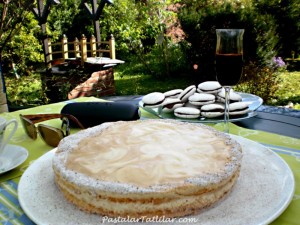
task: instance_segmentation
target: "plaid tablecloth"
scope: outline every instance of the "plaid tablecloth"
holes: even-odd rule
[[[0,175],[0,220],[1,224],[24,224],[29,225],[34,224],[24,213],[19,204],[17,190],[19,180],[22,174],[32,162],[53,148],[48,146],[39,138],[35,141],[28,138],[20,124],[18,130],[10,142],[10,144],[21,146],[27,149],[29,153],[28,159],[21,165],[15,169],[4,174]],[[233,134],[244,137],[262,144],[275,152],[287,162],[294,174],[296,185],[295,193],[292,202],[288,207],[271,225],[298,225],[300,220],[300,140],[293,138],[255,130],[244,129],[233,124],[230,124],[230,132]],[[61,109],[67,102],[56,103],[18,111],[9,113],[2,113],[1,116],[7,119],[15,118],[20,122],[19,118],[19,114],[57,113],[59,113]],[[57,127],[61,126],[59,120],[50,120],[42,123]],[[92,97],[77,98],[76,101],[102,101],[93,97]],[[142,117],[151,118],[154,116],[142,110]],[[212,124],[217,129],[222,130],[223,128],[222,124]],[[72,129],[71,134],[76,132],[79,130]]]

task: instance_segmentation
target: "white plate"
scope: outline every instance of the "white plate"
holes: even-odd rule
[[[257,115],[258,114],[254,111],[262,105],[263,101],[259,96],[254,95],[246,93],[236,92],[238,94],[242,97],[242,102],[244,102],[248,104],[249,108],[249,112],[243,115],[239,116],[231,116],[229,119],[230,122],[240,121],[246,119],[250,118]],[[176,117],[173,113],[162,113],[158,111],[161,111],[157,108],[150,108],[144,107],[142,106],[142,102],[140,101],[138,105],[146,111],[160,118],[165,119],[173,119],[181,121],[195,122],[208,123],[215,123],[222,122],[224,121],[224,117],[212,118],[207,118],[201,117],[197,119],[184,119]]]
[[[0,156],[0,174],[2,174],[11,170],[17,167],[23,163],[28,157],[28,151],[24,148],[20,146],[7,144],[9,145],[6,145],[3,152]]]
[[[293,197],[295,186],[294,176],[288,165],[277,154],[265,147],[255,142],[239,137],[235,136],[233,137],[243,145],[244,153],[240,177],[229,196],[215,206],[194,216],[186,217],[184,219],[194,219],[198,221],[194,224],[209,225],[217,225],[221,224],[232,225],[236,225],[245,224],[250,225],[267,224],[275,219],[286,209]],[[54,224],[67,225],[84,224],[93,225],[106,224],[101,216],[87,213],[81,211],[71,204],[66,201],[63,196],[54,183],[54,176],[52,168],[52,159],[55,150],[52,150],[33,163],[25,172],[21,178],[18,188],[18,193],[20,204],[27,215],[37,224]],[[175,223],[179,222],[177,219]]]

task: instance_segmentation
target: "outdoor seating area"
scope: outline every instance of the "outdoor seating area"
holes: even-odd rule
[[[258,115],[250,119],[230,124],[230,128],[231,134],[249,139],[259,143],[265,148],[270,149],[280,156],[288,165],[294,175],[295,181],[295,193],[299,192],[299,188],[298,164],[297,159],[299,156],[299,142],[300,120],[299,113],[290,110],[286,110],[282,113],[272,108],[262,107],[257,111]],[[56,210],[52,210],[52,206],[45,202],[43,205],[47,205],[46,209],[42,207],[32,212],[30,204],[22,199],[19,202],[13,193],[17,193],[17,188],[20,181],[20,177],[26,169],[34,161],[39,161],[39,157],[52,150],[52,147],[47,145],[39,138],[35,140],[27,138],[21,124],[10,142],[10,146],[19,146],[19,148],[24,148],[28,150],[29,156],[22,164],[15,169],[7,172],[3,171],[0,178],[1,182],[1,199],[5,197],[6,201],[1,201],[2,207],[5,207],[1,211],[2,221],[17,221],[22,224],[49,223],[54,223],[61,209]],[[282,190],[278,190],[281,194],[276,198],[281,202],[276,206],[271,206],[271,214],[266,215],[262,220],[270,222],[274,220],[274,224],[283,224],[287,221],[295,221],[290,224],[296,224],[299,219],[297,214],[292,212],[297,211],[299,204],[296,199],[292,199],[293,193],[286,192],[287,180],[282,178]],[[15,119],[20,123],[19,114],[54,113],[59,113],[63,106],[71,102],[67,101],[8,113],[1,114],[1,116],[7,119]],[[77,102],[97,102],[110,101],[121,102],[137,106],[141,100],[142,96],[116,96],[114,97],[105,97],[102,99],[91,97],[81,97],[74,100]],[[140,115],[141,119],[156,119],[157,117],[140,108],[141,113]],[[47,123],[55,127],[59,127],[59,120],[52,120]],[[222,123],[210,124],[215,128],[221,130],[223,129]],[[51,212],[51,217],[44,216],[46,212],[48,208]],[[15,212],[8,217],[7,211]],[[279,168],[278,175],[278,179],[280,179],[281,173]],[[71,133],[79,131],[73,128]],[[46,194],[41,193],[37,195],[42,196]],[[253,220],[254,215],[249,214]],[[30,186],[34,187],[33,182]],[[41,201],[40,198],[37,202]]]
[[[160,224],[231,225],[300,225],[300,136],[300,3],[296,0],[285,1],[265,0],[160,1],[150,0],[135,1],[125,0],[83,0],[75,1],[45,0],[27,1],[0,1],[0,224],[37,225],[94,225],[105,224],[156,225]]]

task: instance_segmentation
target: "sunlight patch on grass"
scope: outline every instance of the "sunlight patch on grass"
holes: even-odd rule
[[[282,80],[279,90],[276,93],[280,96],[287,98],[293,96],[300,96],[300,87],[299,89],[300,81],[300,72],[292,72],[288,73],[283,73],[279,76]]]
[[[300,87],[299,89],[300,81],[300,72],[298,71],[296,72],[288,72],[280,74],[281,82],[279,86],[279,88],[276,93],[276,99],[274,100],[274,104],[277,105],[283,105],[281,106],[287,105],[291,102],[293,104],[295,109],[300,109]]]

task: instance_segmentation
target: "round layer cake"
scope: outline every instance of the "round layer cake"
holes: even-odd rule
[[[229,193],[233,187],[239,175],[242,156],[242,150],[240,145],[228,136],[214,129],[204,125],[179,122],[168,120],[140,120],[136,121],[105,123],[101,125],[78,132],[63,139],[59,145],[53,159],[53,167],[55,174],[55,182],[64,195],[66,199],[85,211],[113,217],[140,218],[164,216],[165,217],[176,217],[190,215],[217,202]]]

